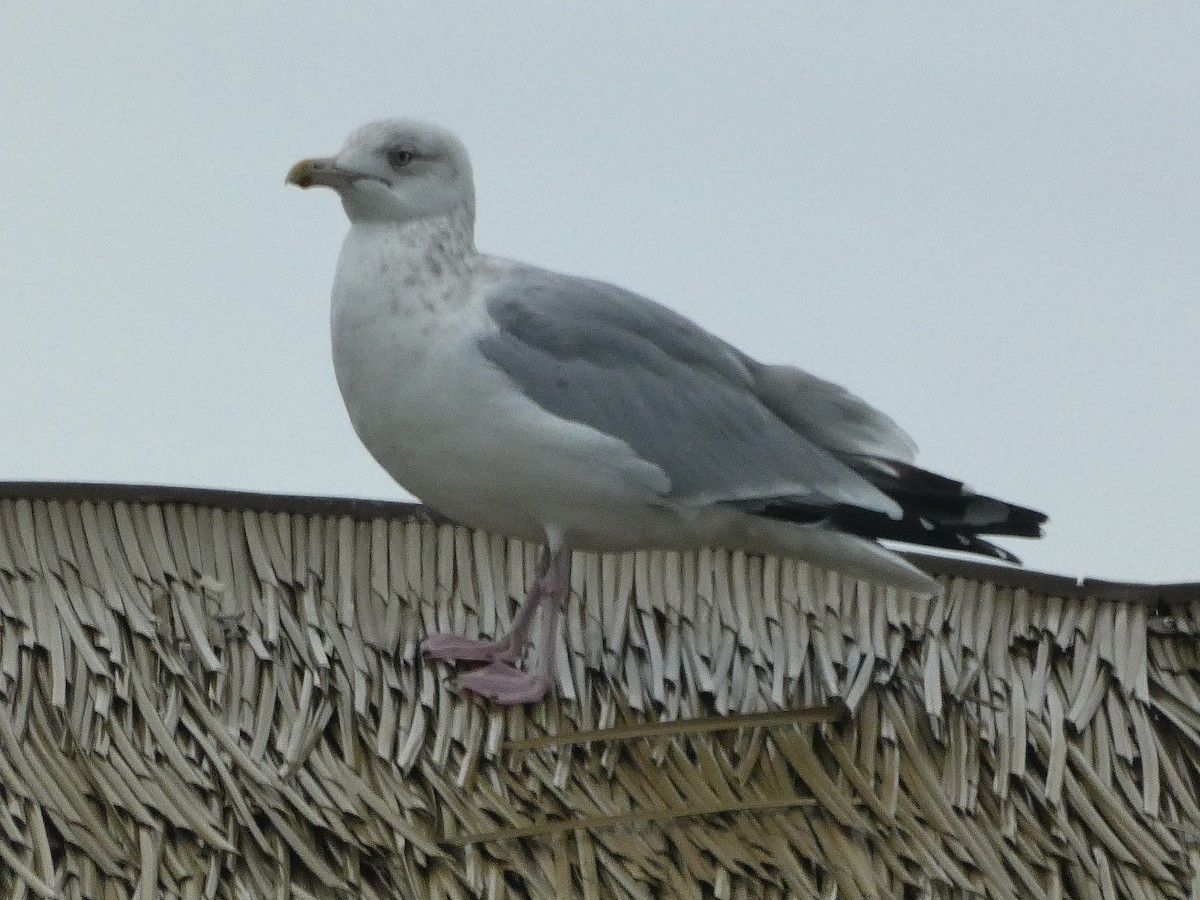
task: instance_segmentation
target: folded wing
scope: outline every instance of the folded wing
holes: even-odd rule
[[[604,283],[523,268],[494,290],[486,305],[496,327],[481,337],[479,349],[529,397],[549,412],[624,440],[643,458],[659,466],[670,478],[672,500],[695,503],[753,502],[792,497],[821,510],[840,504],[898,517],[900,508],[873,484],[784,421],[756,395],[754,375],[746,359],[733,348],[673,311],[626,291]]]
[[[973,552],[1015,561],[1010,553],[982,539],[980,535],[1038,536],[1044,514],[971,492],[962,483],[915,467],[916,443],[891,419],[841,387],[792,367],[762,365],[668,308],[608,284],[521,266],[491,292],[486,305],[494,326],[480,338],[480,351],[527,396],[551,413],[621,439],[669,476],[673,501],[730,504],[757,515],[834,528],[855,535]]]

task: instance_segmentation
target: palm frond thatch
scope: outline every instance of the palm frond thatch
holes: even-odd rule
[[[413,506],[85,485],[0,485],[0,895],[56,897],[850,897],[1200,897],[1200,586],[1111,586],[943,561],[945,594],[934,602],[816,570],[794,560],[721,552],[578,555],[560,655],[562,682],[557,702],[505,712],[456,693],[449,671],[421,660],[418,643],[431,630],[491,633],[506,626],[533,570],[534,548],[439,521]]]

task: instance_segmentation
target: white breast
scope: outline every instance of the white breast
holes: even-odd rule
[[[632,514],[653,502],[668,485],[660,469],[639,459],[626,444],[583,425],[554,417],[526,398],[476,350],[479,335],[492,325],[481,300],[494,274],[494,263],[478,255],[452,261],[431,260],[428,247],[417,245],[398,228],[354,227],[343,246],[333,293],[333,357],[338,383],[357,434],[378,462],[405,488],[444,514],[477,527],[538,541],[550,524],[577,535],[629,531]]]

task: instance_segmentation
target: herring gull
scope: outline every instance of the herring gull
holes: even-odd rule
[[[970,491],[962,483],[916,467],[914,442],[892,420],[843,388],[791,366],[761,364],[673,310],[619,287],[481,253],[474,247],[474,185],[469,157],[461,141],[443,128],[411,120],[384,120],[358,128],[335,156],[299,161],[286,176],[289,184],[331,187],[339,196],[350,222],[332,288],[332,340],[336,377],[354,428],[369,452],[400,484],[431,507],[467,525],[544,545],[532,587],[508,634],[491,641],[437,633],[423,647],[436,660],[477,663],[458,683],[503,705],[536,702],[554,685],[557,622],[569,584],[570,550],[682,549],[709,546],[792,555],[847,573],[929,595],[937,586],[929,576],[879,543],[879,539],[961,550],[1015,562],[1013,555],[983,539],[983,535],[1037,537],[1045,515]],[[543,608],[536,666],[529,672],[519,666],[537,608]]]

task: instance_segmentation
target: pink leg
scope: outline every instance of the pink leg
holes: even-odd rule
[[[432,659],[450,662],[516,662],[526,642],[532,618],[543,600],[544,590],[543,584],[550,560],[549,548],[544,548],[540,556],[534,582],[524,603],[519,607],[517,615],[508,632],[495,640],[474,639],[447,633],[431,634],[422,644],[422,651]]]
[[[515,705],[540,701],[554,684],[556,658],[554,648],[561,607],[569,586],[570,551],[564,547],[552,551],[549,545],[543,551],[534,583],[509,632],[496,641],[475,640],[446,634],[432,635],[423,643],[423,650],[432,658],[453,662],[476,661],[488,663],[461,676],[458,684],[503,705]],[[519,658],[527,640],[533,615],[544,603],[545,609],[538,644],[540,655],[537,671],[533,673],[521,671],[514,664]]]

